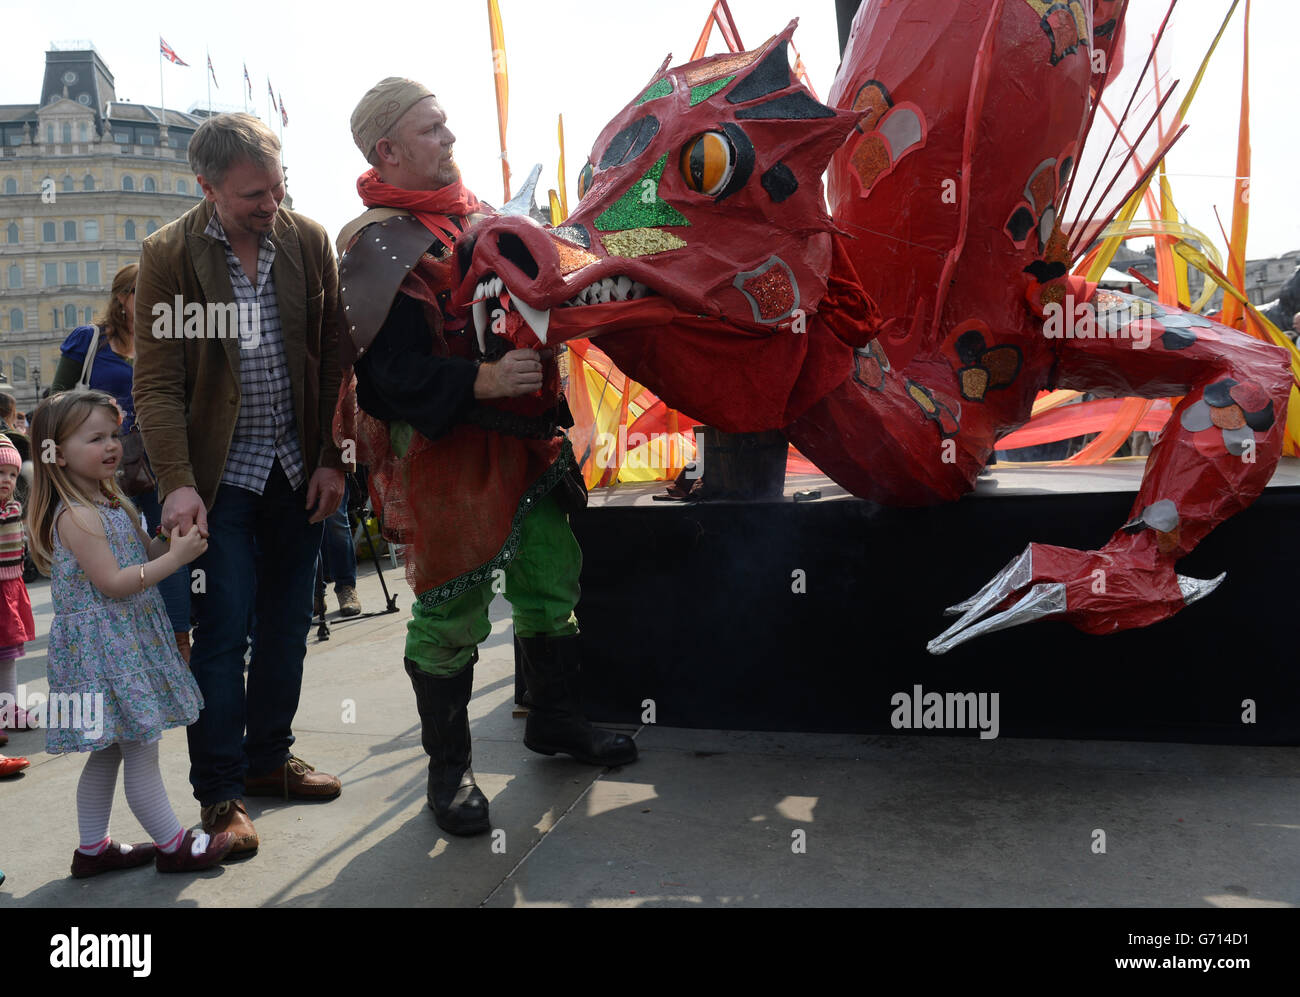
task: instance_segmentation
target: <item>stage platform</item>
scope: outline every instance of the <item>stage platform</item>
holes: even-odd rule
[[[1139,458],[1086,469],[1007,464],[993,469],[963,501],[930,509],[888,509],[850,496],[824,476],[788,475],[783,500],[663,502],[664,482],[594,490],[588,510],[571,518],[584,552],[583,595],[578,608],[585,657],[584,694],[592,718],[637,723],[651,699],[657,723],[671,726],[781,731],[887,733],[895,729],[897,693],[997,693],[999,736],[1300,745],[1300,657],[1296,637],[1300,567],[1300,460],[1284,459],[1268,489],[1250,509],[1219,527],[1180,566],[1180,573],[1207,579],[1227,570],[1226,582],[1208,597],[1157,626],[1101,637],[1088,636],[1059,621],[1042,621],[981,637],[938,658],[926,652],[926,642],[949,626],[943,608],[969,597],[1031,540],[1083,549],[1100,547],[1127,516],[1146,462]],[[930,733],[977,737],[975,730],[935,729]]]

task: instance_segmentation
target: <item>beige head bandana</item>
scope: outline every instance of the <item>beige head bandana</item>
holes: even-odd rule
[[[403,114],[419,101],[435,95],[420,83],[406,78],[389,77],[383,80],[368,91],[358,104],[351,116],[350,123],[354,141],[364,156],[368,157],[379,140],[388,134]]]

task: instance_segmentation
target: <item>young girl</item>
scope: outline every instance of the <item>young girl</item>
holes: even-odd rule
[[[24,654],[23,644],[34,640],[36,636],[30,601],[22,576],[25,547],[21,504],[13,498],[22,462],[20,454],[8,437],[0,434],[0,694],[4,694],[5,707],[0,708],[0,729],[25,729],[30,727],[25,710],[17,706],[16,659]]]
[[[73,856],[72,876],[83,877],[154,862],[160,872],[190,871],[216,865],[233,846],[234,836],[183,830],[168,801],[159,770],[158,743],[164,729],[194,723],[203,704],[199,689],[177,652],[159,593],[151,586],[201,555],[207,544],[195,526],[185,535],[149,543],[139,525],[139,515],[116,484],[115,473],[122,451],[117,435],[121,414],[112,397],[102,392],[79,390],[57,394],[40,404],[33,418],[34,478],[28,518],[33,557],[39,568],[51,575],[54,616],[49,635],[48,669],[51,704],[58,694],[74,695],[97,711],[97,722],[74,729],[51,718],[47,726],[47,752],[90,751],[78,785],[77,806],[81,845]],[[126,794],[131,810],[155,842],[134,847],[113,842],[107,832],[119,765],[124,765]]]

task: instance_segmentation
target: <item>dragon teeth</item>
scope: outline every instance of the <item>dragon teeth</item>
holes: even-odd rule
[[[549,327],[550,309],[540,310],[530,306],[511,292],[510,297],[511,303],[532,329],[540,342],[544,345],[547,343],[547,336]]]

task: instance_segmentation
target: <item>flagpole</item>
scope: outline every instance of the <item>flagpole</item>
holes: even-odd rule
[[[207,66],[207,91],[209,118],[212,117],[211,89],[212,74],[213,76],[210,58],[210,52],[205,46],[205,54]]]
[[[165,111],[165,101],[164,78],[162,48],[162,40],[160,35],[158,59],[159,58],[160,87],[160,126],[166,128]]]
[[[246,62],[241,62],[244,73],[244,85],[241,89],[243,96],[243,109],[245,114],[248,112],[247,95],[251,85],[247,72]]]

